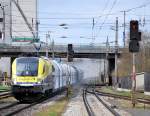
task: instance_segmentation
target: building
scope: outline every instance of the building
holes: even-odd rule
[[[1,3],[0,10],[0,43],[3,43],[10,44],[13,42],[26,42],[34,40],[36,37],[37,39],[37,12],[38,0],[0,0],[0,5]]]
[[[14,2],[12,2],[12,38],[13,42],[26,42],[30,41],[29,42],[36,38],[37,34],[36,32],[37,24],[36,26],[37,22],[37,6],[38,2],[37,1],[39,0],[17,0]]]

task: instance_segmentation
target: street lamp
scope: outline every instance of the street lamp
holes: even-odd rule
[[[66,36],[62,36],[59,38],[69,38]]]
[[[58,26],[60,26],[65,29],[68,29],[67,25],[68,27],[68,24],[63,23]]]
[[[67,26],[67,24],[63,23],[58,26],[60,26],[65,27],[63,26]]]

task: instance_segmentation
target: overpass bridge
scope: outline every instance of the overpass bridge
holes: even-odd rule
[[[108,67],[109,82],[112,82],[112,78],[111,73],[115,68],[115,47],[111,46],[110,45],[109,49],[105,46],[99,46],[81,45],[73,45],[74,55],[73,53],[73,58],[91,58],[102,59],[106,59],[108,62]],[[11,64],[13,60],[13,59],[19,56],[24,56],[26,54],[31,53],[31,55],[37,54],[45,56],[46,54],[45,50],[46,51],[47,50],[45,45],[42,45],[38,52],[37,48],[38,50],[38,47],[32,44],[33,45],[16,46],[18,45],[0,45],[0,57],[11,57]],[[55,45],[53,49],[50,47],[48,47],[48,52],[49,56],[52,56],[53,50],[56,58],[57,57],[66,58],[68,53],[68,45]],[[118,51],[118,57],[120,57],[122,52],[123,48],[119,48]],[[106,58],[107,55],[107,60]]]
[[[67,45],[55,45],[53,48],[49,47],[47,49],[45,45],[40,46],[42,47],[37,47],[37,46],[32,44],[30,45],[21,45],[23,46],[15,45],[0,45],[0,57],[17,57],[28,53],[35,54],[39,53],[41,55],[45,55],[46,50],[48,50],[49,57],[50,56],[51,56],[54,50],[55,57],[67,57],[68,47]],[[74,54],[73,57],[76,58],[97,58],[102,59],[106,58],[106,54],[108,54],[108,58],[115,58],[115,47],[113,46],[108,47],[110,48],[106,48],[106,46],[98,46],[82,45],[73,45]],[[119,55],[121,54],[120,47],[117,54]],[[41,48],[38,50],[36,49]]]

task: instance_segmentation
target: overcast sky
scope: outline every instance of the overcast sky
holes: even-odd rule
[[[43,41],[45,38],[46,32],[51,31],[51,38],[53,38],[54,39],[56,43],[90,43],[92,42],[91,38],[95,37],[94,43],[101,43],[106,41],[107,36],[109,37],[109,41],[114,41],[115,39],[115,29],[114,31],[116,17],[120,18],[119,19],[119,44],[123,46],[123,26],[122,28],[123,22],[123,12],[120,12],[129,9],[136,8],[126,13],[126,32],[130,31],[129,30],[129,22],[131,19],[142,20],[142,25],[145,18],[146,22],[146,23],[143,27],[141,24],[140,29],[143,30],[148,30],[149,32],[148,26],[149,28],[150,14],[149,12],[150,8],[150,0],[39,0],[39,14],[40,24],[39,26],[40,30],[40,36]],[[67,24],[65,30],[64,27],[58,26],[61,24]],[[93,25],[93,17],[94,19],[94,28]],[[138,8],[135,7],[140,7]],[[112,14],[110,15],[107,14]]]

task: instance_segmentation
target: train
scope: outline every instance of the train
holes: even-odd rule
[[[16,99],[20,101],[20,102],[25,101],[32,101],[44,96],[45,96],[54,92],[57,91],[61,90],[67,87],[68,84],[72,85],[78,83],[81,78],[82,72],[82,71],[73,66],[50,59],[46,57],[19,57],[14,60],[12,64],[12,93]]]

